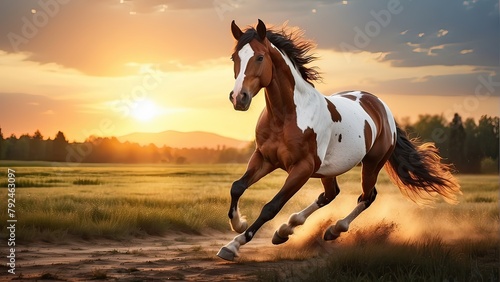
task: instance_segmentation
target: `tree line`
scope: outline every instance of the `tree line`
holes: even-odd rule
[[[98,137],[92,136],[83,142],[69,142],[63,132],[59,131],[54,138],[44,139],[42,134],[38,129],[33,135],[23,134],[18,138],[13,134],[5,139],[0,128],[0,160],[47,161],[51,162],[94,163],[170,163],[175,164],[198,163],[242,163],[247,161],[254,149],[253,142],[243,149],[227,148],[221,145],[218,149],[204,148],[172,148],[167,146],[159,147],[153,144],[147,145],[141,145],[129,142],[121,142],[115,137]]]
[[[467,173],[499,173],[499,117],[482,116],[477,123],[473,118],[467,118],[464,122],[459,114],[455,114],[452,120],[448,121],[441,115],[420,115],[416,123],[410,124],[407,119],[402,121],[400,125],[412,136],[417,138],[422,142],[434,142],[439,150],[445,162],[452,163],[458,172]]]
[[[240,149],[221,147],[216,149],[204,148],[184,148],[158,147],[154,144],[144,145],[128,142],[120,142],[116,137],[96,137],[92,136],[83,142],[68,142],[63,132],[59,131],[53,139],[49,138],[45,139],[38,129],[33,135],[23,134],[18,138],[13,134],[5,139],[0,128],[0,160],[17,160],[86,163],[171,163],[175,164],[196,163],[246,163],[255,148],[254,142],[250,142],[245,148]],[[465,173],[498,173],[499,137],[499,117],[482,116],[477,123],[473,118],[467,118],[464,122],[460,115],[456,114],[450,122],[441,115],[420,115],[415,123],[411,123],[408,118],[399,122],[400,126],[409,132],[410,136],[418,138],[422,142],[434,142],[440,151],[446,162],[453,163],[457,171]]]

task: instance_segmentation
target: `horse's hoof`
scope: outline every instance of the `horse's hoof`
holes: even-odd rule
[[[277,231],[274,234],[273,239],[272,237],[272,242],[274,245],[278,245],[286,242],[286,240],[287,242],[289,238],[288,236],[286,237],[285,238],[280,236]]]
[[[326,241],[331,241],[337,239],[340,235],[340,233],[334,232],[333,227],[334,226],[330,226],[325,232],[323,239]]]
[[[222,247],[217,254],[217,256],[225,260],[230,261],[234,261],[235,255],[231,250],[226,247]]]

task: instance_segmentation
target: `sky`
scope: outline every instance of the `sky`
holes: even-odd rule
[[[323,77],[322,83],[317,83],[316,88],[326,95],[345,90],[364,90],[379,96],[389,105],[397,119],[409,118],[415,122],[420,114],[441,114],[449,121],[455,113],[478,120],[481,115],[499,116],[500,106],[500,39],[499,2],[486,0],[446,1],[424,0],[352,0],[344,1],[254,0],[0,0],[0,127],[5,137],[41,131],[45,138],[53,137],[61,130],[70,141],[83,141],[89,136],[122,136],[133,132],[190,131],[206,131],[243,140],[253,140],[256,121],[265,104],[263,92],[256,96],[248,113],[234,111],[228,97],[234,85],[233,67],[230,58],[235,42],[229,30],[232,19],[241,27],[255,26],[259,18],[269,26],[280,27],[284,24],[304,30],[304,37],[317,43],[314,52],[320,59],[310,64],[317,66]]]

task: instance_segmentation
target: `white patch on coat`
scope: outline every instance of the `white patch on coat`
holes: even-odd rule
[[[233,240],[226,245],[224,246],[227,248],[232,251],[235,256],[239,256],[239,248],[243,245],[247,243],[245,235],[245,233],[242,233],[233,238]]]
[[[289,66],[295,82],[294,91],[294,102],[296,106],[297,121],[297,125],[304,133],[309,127],[316,133],[317,149],[317,153],[322,163],[326,152],[327,148],[330,143],[331,135],[333,129],[331,115],[328,109],[327,101],[325,100],[325,96],[320,93],[311,85],[304,80],[289,58],[280,51],[280,53],[288,66]],[[278,51],[280,50],[273,45]]]
[[[247,224],[246,217],[240,215],[239,211],[235,209],[232,213],[232,217],[230,221],[231,227],[233,231],[242,232],[242,230],[246,230],[247,226]]]
[[[240,59],[240,70],[235,82],[235,85],[233,89],[232,100],[234,105],[236,105],[236,97],[239,93],[241,91],[245,76],[245,72],[249,61],[254,55],[254,52],[249,43],[247,43],[238,51],[238,55]]]
[[[356,96],[356,101],[337,95],[328,96],[329,101],[333,103],[343,120],[338,123],[331,123],[334,128],[333,133],[331,136],[331,144],[328,144],[324,158],[320,167],[318,173],[325,175],[339,175],[349,170],[362,161],[367,152],[365,141],[365,120],[371,128],[372,137],[370,147],[373,145],[378,131],[375,123],[370,116],[362,107],[360,103],[360,99],[363,94],[358,91],[347,94]],[[340,134],[343,134],[340,142],[340,135]]]
[[[313,203],[303,210],[297,213],[292,214],[289,219],[287,223],[283,224],[277,231],[278,235],[281,237],[286,238],[294,233],[294,228],[297,226],[304,224],[307,218],[313,213],[321,207],[317,204],[317,201],[314,201]]]
[[[285,61],[289,67],[293,76],[295,82],[294,93],[294,102],[296,106],[297,121],[297,125],[303,132],[309,128],[316,132],[317,155],[321,162],[320,168],[316,172],[325,176],[334,176],[339,175],[349,170],[360,162],[366,154],[366,147],[364,135],[365,119],[371,128],[372,134],[372,142],[371,147],[375,141],[377,130],[375,123],[369,115],[360,105],[360,99],[363,94],[359,91],[355,91],[348,93],[342,93],[356,96],[356,101],[337,95],[325,96],[304,80],[298,71],[287,56],[282,54]],[[335,106],[341,118],[341,122],[334,122],[331,117],[325,97]]]
[[[318,205],[316,199],[315,201],[308,206],[308,207],[301,211],[297,213],[291,215],[289,219],[289,224],[292,228],[293,227],[304,224],[307,218],[313,213],[321,207]]]

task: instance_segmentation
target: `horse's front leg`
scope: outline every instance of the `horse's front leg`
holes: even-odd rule
[[[221,248],[217,255],[226,260],[234,260],[234,256],[238,256],[239,248],[250,241],[263,224],[276,216],[276,215],[290,198],[304,185],[312,174],[314,169],[313,162],[304,161],[295,165],[289,170],[289,174],[282,189],[278,192],[272,200],[265,205],[256,221],[243,233],[237,236],[228,244]]]
[[[251,157],[246,171],[244,175],[238,180],[233,183],[231,189],[231,202],[229,211],[228,216],[230,220],[230,224],[233,231],[240,233],[244,232],[247,228],[247,223],[245,217],[241,216],[239,212],[238,205],[239,198],[240,198],[246,189],[266,175],[273,171],[275,168],[268,162],[264,159],[260,151],[256,150]]]

